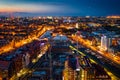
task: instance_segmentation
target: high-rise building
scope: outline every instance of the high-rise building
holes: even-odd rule
[[[101,49],[105,51],[109,50],[111,45],[112,45],[112,38],[110,37],[108,37],[104,35],[101,37]]]
[[[102,36],[101,39],[101,48],[105,47],[104,46],[104,36]]]

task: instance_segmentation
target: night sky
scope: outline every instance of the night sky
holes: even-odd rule
[[[49,15],[63,15],[80,16],[99,16],[116,15],[120,15],[120,0],[0,0],[0,12],[24,12],[37,13]]]

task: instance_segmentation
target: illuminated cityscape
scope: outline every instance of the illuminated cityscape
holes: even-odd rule
[[[0,3],[0,80],[120,80],[120,12],[119,8],[120,0],[103,0],[99,1],[91,0],[83,0],[85,1],[79,0],[51,0],[52,1],[46,0],[6,0],[1,0]],[[107,6],[109,2],[109,7]]]

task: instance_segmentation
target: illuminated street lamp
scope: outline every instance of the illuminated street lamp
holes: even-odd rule
[[[80,70],[80,68],[77,68],[76,71],[79,72]]]
[[[76,77],[77,75],[76,80],[79,80],[79,76],[78,78],[80,71],[80,67],[79,67],[77,68],[76,69],[76,74],[77,72]]]

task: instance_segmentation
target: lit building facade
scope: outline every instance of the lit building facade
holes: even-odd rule
[[[76,24],[76,28],[79,28],[79,24],[77,22]]]
[[[109,50],[111,45],[112,45],[112,38],[111,37],[103,36],[101,38],[101,49],[105,51],[108,51]]]
[[[65,69],[63,71],[63,80],[75,80],[75,70],[74,70],[68,65],[68,61],[65,61]]]

